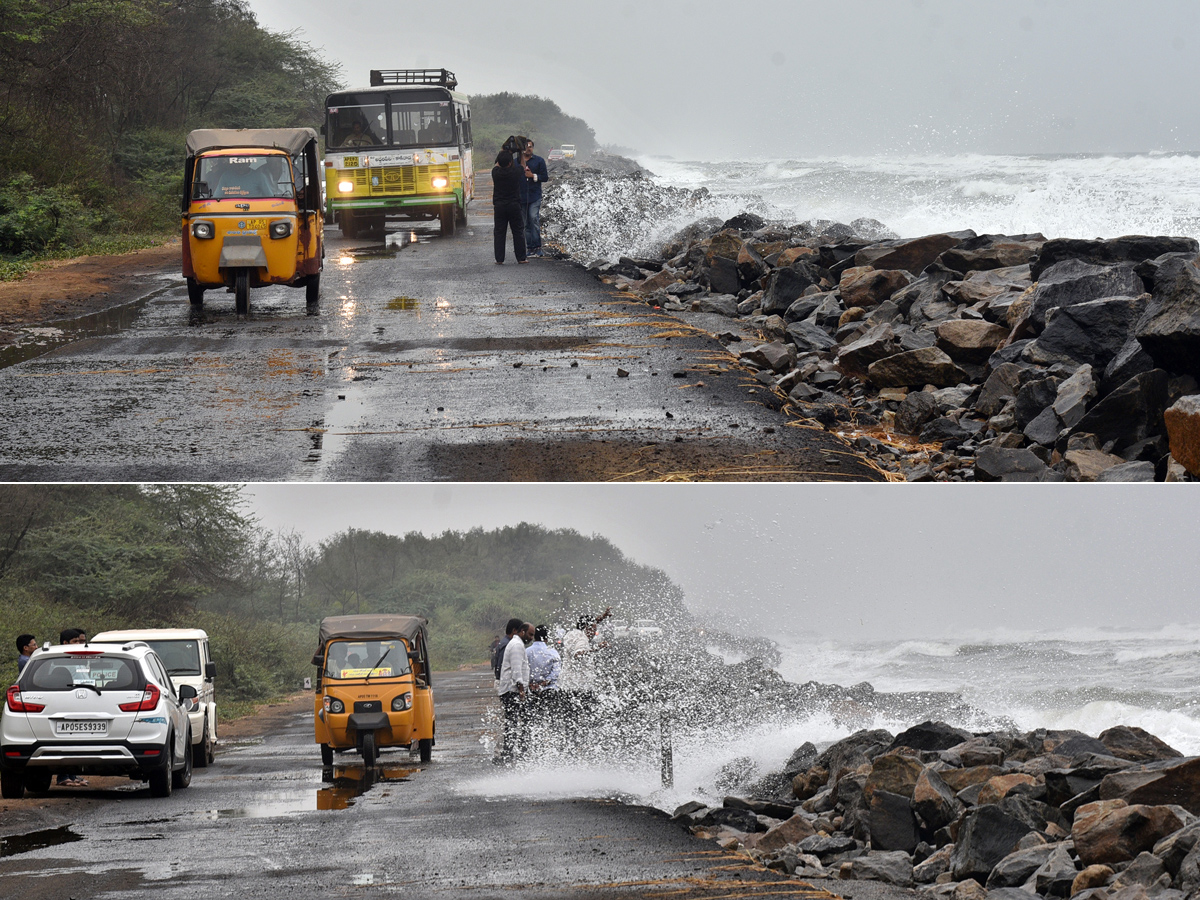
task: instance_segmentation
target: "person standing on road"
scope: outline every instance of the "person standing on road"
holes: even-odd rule
[[[514,252],[519,264],[526,263],[526,248],[521,206],[521,187],[524,179],[509,150],[501,150],[496,158],[496,163],[492,171],[494,219],[494,252],[496,264],[503,264],[505,260],[506,232],[512,230]]]
[[[533,627],[519,619],[509,619],[505,632],[511,636],[505,648],[497,690],[503,707],[504,719],[504,730],[503,745],[499,758],[502,763],[511,764],[525,752],[528,738],[528,720],[524,706],[527,699],[530,677],[529,665],[526,653],[526,642],[532,639]]]
[[[535,693],[557,689],[561,670],[561,655],[547,644],[548,630],[547,625],[539,625],[534,630],[533,639],[526,651],[530,669],[530,688]]]
[[[19,674],[28,662],[30,656],[37,648],[37,642],[35,636],[31,634],[20,634],[16,640],[16,646],[18,650],[17,670]]]
[[[549,181],[548,169],[545,160],[534,153],[535,145],[534,140],[527,140],[523,154],[524,170],[526,181],[525,216],[525,236],[528,255],[532,257],[541,257],[540,210],[542,199],[542,185]]]

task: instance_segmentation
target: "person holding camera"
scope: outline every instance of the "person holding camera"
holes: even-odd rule
[[[514,158],[514,154],[508,148],[511,139],[496,157],[496,163],[492,170],[494,219],[494,251],[496,264],[504,264],[506,252],[506,232],[511,229],[515,254],[519,264],[526,264],[526,248],[522,207],[522,190],[525,180],[522,167]]]

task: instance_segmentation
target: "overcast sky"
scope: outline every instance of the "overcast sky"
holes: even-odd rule
[[[249,486],[250,510],[269,530],[296,529],[315,542],[352,526],[397,534],[498,527],[526,522],[605,536],[633,560],[664,569],[685,591],[693,610],[732,613],[766,636],[815,634],[840,638],[934,637],[1125,628],[1154,631],[1173,625],[1200,625],[1200,555],[1195,552],[1196,491],[1139,486],[929,487],[889,485],[314,485],[290,484]]]
[[[301,29],[301,36],[341,64],[348,84],[366,85],[370,68],[444,67],[456,72],[466,93],[509,91],[546,96],[593,125],[601,142],[629,145],[644,152],[704,159],[834,154],[1129,152],[1153,150],[1200,150],[1200,105],[1195,102],[1200,61],[1200,3],[1191,0],[762,0],[732,4],[718,0],[568,0],[511,4],[480,0],[417,4],[375,0],[248,0],[263,25],[274,30]]]

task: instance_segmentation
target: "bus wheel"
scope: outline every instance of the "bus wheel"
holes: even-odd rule
[[[351,210],[342,210],[339,215],[339,226],[342,232],[344,238],[352,239],[358,237],[358,224],[355,219],[355,213]]]
[[[468,225],[466,208],[465,204],[461,207],[456,207],[456,211],[457,225],[461,227],[465,227]]]
[[[453,204],[445,204],[440,207],[439,216],[440,214],[441,235],[445,237],[451,236],[455,233],[456,215],[456,206]]]
[[[236,313],[240,315],[244,315],[248,313],[249,303],[249,287],[248,270],[243,268],[238,270],[235,276],[235,305]]]
[[[187,287],[189,303],[194,306],[201,306],[203,303],[203,298],[205,289],[198,284],[195,279],[187,278]]]

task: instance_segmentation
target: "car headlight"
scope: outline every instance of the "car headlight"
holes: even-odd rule
[[[412,702],[412,696],[411,692],[406,692],[394,698],[391,704],[391,709],[396,712],[405,711],[411,708]]]
[[[292,233],[292,228],[291,221],[278,221],[271,224],[269,230],[271,238],[276,239],[284,238],[288,236]]]
[[[324,702],[325,710],[330,713],[335,714],[342,714],[345,710],[345,704],[340,700],[335,698],[325,697]]]
[[[445,189],[448,185],[448,178],[440,176],[432,178],[432,186],[436,189]]]
[[[212,223],[206,222],[195,222],[192,226],[192,235],[198,239],[210,239],[214,237],[214,227]]]
[[[353,191],[354,186],[353,182],[347,180],[338,182],[338,190],[342,193],[349,193]]]

